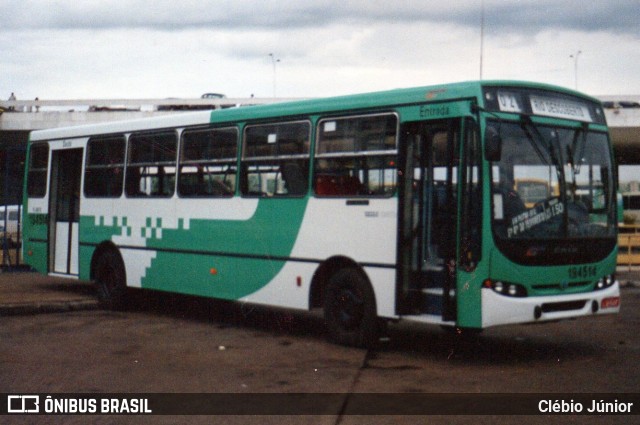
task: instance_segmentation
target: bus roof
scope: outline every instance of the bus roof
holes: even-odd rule
[[[488,80],[486,81],[472,81],[411,88],[396,89],[385,91],[261,105],[240,107],[220,110],[189,112],[131,120],[65,127],[33,131],[30,137],[31,141],[84,137],[91,135],[118,133],[219,123],[266,119],[271,118],[337,112],[348,110],[368,109],[422,103],[426,101],[441,101],[457,99],[481,98],[483,87],[524,87],[536,89],[557,91],[598,103],[597,99],[566,88],[539,83],[503,80]]]

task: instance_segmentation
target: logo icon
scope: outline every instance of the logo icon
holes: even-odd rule
[[[8,395],[8,413],[39,413],[39,395]]]

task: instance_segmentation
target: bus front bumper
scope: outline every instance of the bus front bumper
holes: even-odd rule
[[[611,287],[601,290],[584,293],[549,296],[527,297],[520,298],[501,295],[489,288],[482,288],[482,327],[484,328],[498,325],[537,322],[566,319],[576,317],[618,313],[620,308],[620,293],[619,284],[617,280]]]

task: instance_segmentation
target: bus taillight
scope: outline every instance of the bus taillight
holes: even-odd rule
[[[620,297],[610,297],[608,298],[604,298],[601,302],[601,307],[602,309],[613,308],[619,307],[620,303]]]

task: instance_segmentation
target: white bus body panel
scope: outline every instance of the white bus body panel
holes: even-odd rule
[[[364,270],[373,287],[376,301],[378,315],[384,317],[395,317],[395,276],[397,216],[397,199],[363,199],[369,205],[347,205],[348,198],[311,198],[308,202],[303,222],[294,247],[290,255],[294,260],[288,263],[273,280],[270,284],[243,299],[243,301],[287,307],[305,309],[309,307],[309,290],[313,275],[322,262],[333,257],[343,257],[364,265]],[[298,276],[302,281],[301,288],[296,288]],[[303,259],[309,262],[299,262],[294,259]],[[372,263],[381,265],[379,267],[367,265]]]
[[[549,321],[584,316],[619,313],[619,306],[604,309],[600,308],[603,299],[620,297],[619,283],[617,281],[610,287],[602,290],[584,293],[552,296],[526,297],[522,298],[503,296],[488,288],[482,288],[481,292],[482,304],[482,328],[498,325]],[[534,313],[535,309],[543,304],[563,303],[586,300],[584,307],[578,310],[570,310],[542,313],[539,318],[535,320]],[[598,311],[594,313],[592,307],[592,302],[597,302]]]

